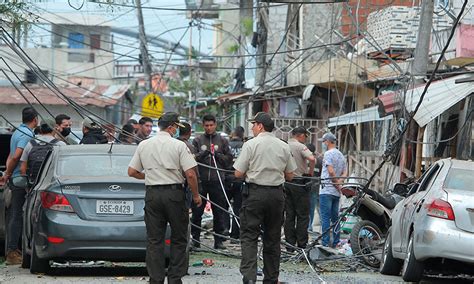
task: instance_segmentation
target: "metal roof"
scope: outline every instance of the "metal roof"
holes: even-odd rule
[[[433,82],[430,86],[414,118],[420,126],[424,126],[432,120],[454,105],[474,92],[474,82],[469,82],[456,84],[455,81],[461,79],[469,77],[469,75],[459,75],[461,76],[456,76],[446,79]],[[414,111],[424,89],[425,85],[423,85],[407,91],[405,105],[408,112]]]
[[[97,86],[81,87],[77,86],[65,87],[58,87],[60,92],[80,105],[92,105],[100,107],[104,107],[117,104],[121,97],[126,93],[130,86],[128,85],[110,85],[106,86],[102,85],[95,85]],[[66,100],[55,93],[48,88],[36,85],[33,85],[28,87],[34,95],[45,105],[66,105],[70,104]],[[28,103],[24,99],[12,85],[7,87],[0,87],[0,104],[24,104]],[[28,100],[33,104],[38,104],[37,100],[24,88],[19,87],[19,89]]]
[[[392,119],[393,116],[391,115],[383,117],[380,117],[377,106],[373,106],[375,107],[370,107],[366,109],[361,110],[349,113],[336,117],[329,118],[328,127],[332,127],[346,125],[366,122]]]

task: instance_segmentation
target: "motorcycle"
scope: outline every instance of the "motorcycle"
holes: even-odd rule
[[[350,214],[357,216],[358,220],[352,228],[349,240],[353,255],[361,256],[365,262],[370,266],[378,268],[380,263],[378,252],[381,251],[385,236],[390,225],[391,212],[398,202],[402,201],[404,193],[390,190],[384,195],[370,189],[366,189],[364,185],[349,181],[344,187],[342,187],[341,191],[343,195],[352,200],[352,204],[345,210],[343,216]],[[395,187],[394,189],[399,189],[402,187]]]

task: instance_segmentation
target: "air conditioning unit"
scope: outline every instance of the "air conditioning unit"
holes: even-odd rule
[[[24,77],[24,83],[29,84],[39,84],[40,82],[38,76],[34,71],[30,70],[25,70]],[[48,71],[46,70],[41,70],[42,73],[47,77],[48,77]]]

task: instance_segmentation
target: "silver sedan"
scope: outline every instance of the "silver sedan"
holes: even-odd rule
[[[401,270],[402,278],[406,281],[420,281],[426,269],[434,269],[450,265],[451,269],[464,268],[472,272],[474,265],[474,162],[448,159],[442,159],[430,167],[410,190],[406,198],[395,207],[392,216],[392,224],[386,237],[380,270],[382,274],[398,275]]]

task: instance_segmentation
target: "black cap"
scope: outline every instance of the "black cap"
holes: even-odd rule
[[[292,135],[303,134],[305,134],[306,138],[307,137],[311,134],[302,126],[301,126],[294,128],[292,131]]]
[[[127,123],[127,124],[131,124],[129,125],[134,124],[138,124],[137,120],[133,119],[129,119]]]
[[[174,112],[166,112],[160,117],[158,121],[159,123],[162,122],[174,123],[178,125],[180,127],[184,127],[184,125],[180,123],[179,118],[179,114],[178,114]]]
[[[274,122],[272,118],[268,113],[262,112],[258,112],[253,118],[249,119],[248,118],[248,122],[253,123],[262,123],[265,127],[274,129]]]

